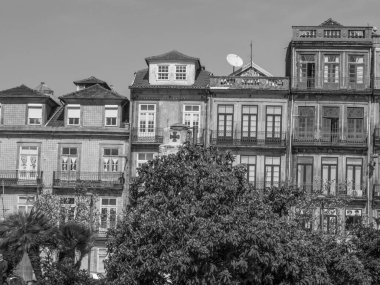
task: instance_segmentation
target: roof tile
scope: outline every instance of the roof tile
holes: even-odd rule
[[[58,97],[63,100],[68,99],[117,99],[126,100],[128,99],[124,96],[123,96],[112,90],[109,90],[98,84],[96,84],[86,88]]]

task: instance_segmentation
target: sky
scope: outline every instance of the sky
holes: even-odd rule
[[[147,67],[144,59],[149,56],[161,54],[175,49],[187,55],[200,58],[201,64],[215,75],[225,75],[231,73],[232,67],[226,62],[226,54],[233,53],[239,55],[245,63],[249,62],[251,40],[253,44],[253,61],[275,76],[284,76],[286,47],[291,39],[293,25],[319,25],[330,17],[344,25],[367,25],[380,27],[380,0],[0,0],[0,91],[24,84],[34,89],[42,80],[60,96],[76,90],[72,81],[94,76],[106,81],[119,93],[128,96],[129,92],[128,86],[133,82],[134,72]]]

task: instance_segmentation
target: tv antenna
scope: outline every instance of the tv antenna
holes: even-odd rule
[[[235,67],[241,67],[243,65],[243,61],[242,58],[235,54],[228,54],[226,58],[228,63],[233,67],[233,72],[235,71]]]

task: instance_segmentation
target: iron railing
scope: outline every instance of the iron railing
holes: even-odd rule
[[[119,187],[123,185],[125,181],[124,174],[121,172],[93,172],[71,171],[53,171],[53,186],[64,187],[75,187],[83,185],[94,187]]]
[[[224,131],[212,130],[210,136],[210,140],[211,144],[215,145],[236,146],[248,146],[281,147],[286,147],[286,132],[272,132],[234,131]]]
[[[235,89],[258,89],[263,90],[261,89],[268,90],[289,90],[289,79],[285,77],[257,77],[235,76],[210,76],[210,88]]]
[[[296,131],[292,139],[293,145],[309,145],[314,146],[323,145],[327,145],[348,146],[363,147],[367,147],[367,133],[342,133],[338,132],[334,133],[328,132],[302,132]]]
[[[351,77],[327,78],[329,79],[314,77],[299,77],[293,77],[292,89],[296,89],[303,90],[305,89],[310,90],[366,90],[370,90],[370,77],[366,76],[357,77]]]
[[[42,183],[43,172],[41,171],[19,170],[0,170],[0,187],[3,182],[5,186],[6,185],[38,185]]]
[[[132,133],[132,142],[135,143],[163,143],[163,128],[133,128]]]

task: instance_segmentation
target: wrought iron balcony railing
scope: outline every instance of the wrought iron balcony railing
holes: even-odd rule
[[[70,171],[53,171],[53,186],[64,187],[75,187],[85,185],[89,187],[122,187],[125,181],[124,174],[121,172],[92,172]]]
[[[364,133],[342,133],[344,134],[338,132],[334,133],[326,132],[302,132],[296,131],[293,135],[292,141],[294,146],[303,145],[308,145],[315,146],[322,145],[339,146],[362,147],[367,147],[367,134],[363,132]]]
[[[210,88],[213,89],[249,89],[272,90],[289,90],[289,79],[285,77],[257,77],[235,76],[210,76]]]
[[[132,133],[132,142],[135,143],[163,143],[163,129],[161,128],[133,128]]]
[[[227,146],[246,146],[271,147],[286,147],[286,132],[273,132],[233,131],[221,131],[215,130],[211,131],[210,138],[210,143],[214,145]]]
[[[10,186],[15,185],[38,185],[42,183],[43,172],[41,171],[19,170],[0,170],[0,187],[4,182],[4,185]]]
[[[336,196],[354,198],[352,199],[359,198],[364,198],[368,196],[367,189],[367,184],[363,182],[364,183],[356,183],[349,181],[338,181],[340,182],[330,181],[323,182],[319,179],[317,179],[312,183],[297,183],[292,186],[298,188],[303,189],[309,193],[319,193],[326,196]]]
[[[357,76],[355,77],[334,77],[326,79],[327,78],[309,77],[293,77],[292,89],[299,90],[360,90],[370,90],[370,77],[366,76]]]

